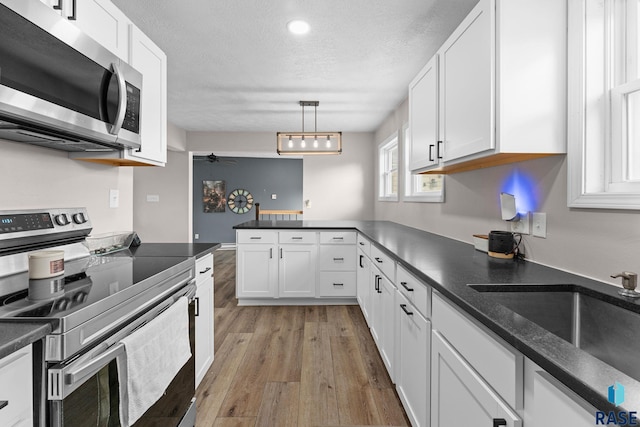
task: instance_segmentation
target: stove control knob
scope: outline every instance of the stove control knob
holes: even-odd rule
[[[54,217],[54,219],[57,225],[62,226],[68,225],[70,223],[69,219],[66,214],[59,214]]]
[[[74,214],[73,213],[72,218],[73,222],[77,224],[82,224],[86,222],[87,222],[87,220],[85,216],[82,212]]]

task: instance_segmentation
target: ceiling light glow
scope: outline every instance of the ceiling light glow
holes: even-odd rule
[[[293,20],[289,22],[288,21],[287,27],[290,32],[294,34],[299,34],[297,35],[305,34],[309,32],[310,28],[309,24],[305,21],[301,20]]]

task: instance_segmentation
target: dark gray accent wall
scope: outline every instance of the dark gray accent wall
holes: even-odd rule
[[[225,195],[227,198],[234,189],[242,188],[248,191],[253,195],[254,203],[260,203],[261,209],[275,209],[302,210],[303,202],[303,159],[267,158],[221,158],[219,162],[211,163],[201,156],[195,156],[193,168],[193,234],[199,234],[199,238],[193,242],[206,242],[235,243],[235,231],[232,226],[255,218],[255,208],[244,214],[235,214],[226,206],[225,212],[205,213],[203,202],[203,181],[225,181],[226,187]],[[230,164],[227,160],[235,160],[236,164]],[[277,198],[273,201],[272,194],[276,194]]]

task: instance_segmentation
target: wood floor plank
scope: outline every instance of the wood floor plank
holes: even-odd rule
[[[302,367],[300,386],[300,398],[298,422],[301,427],[329,424],[337,425],[339,423],[336,390],[331,349],[331,344],[328,324],[324,322],[305,322],[302,363]]]
[[[372,387],[370,387],[366,371],[362,361],[356,337],[332,336],[330,340],[333,360],[340,425],[347,425],[362,424],[367,425],[384,424],[377,410],[375,397]]]
[[[197,426],[211,426],[217,415],[229,388],[234,379],[243,359],[252,337],[252,334],[229,334],[221,346],[219,351],[215,355],[214,363],[205,376],[197,390],[196,396],[197,408]]]
[[[265,307],[253,306],[245,306],[243,307],[237,307],[238,315],[237,315],[233,325],[229,329],[230,332],[241,333],[254,333],[256,329],[256,325],[261,314],[265,309]]]
[[[327,313],[326,306],[305,306],[305,322],[327,322]]]
[[[217,308],[214,308],[214,355],[219,351],[220,347],[230,332],[231,329],[239,312],[236,308],[230,307],[221,307]]]
[[[269,356],[271,359],[271,363],[267,380],[271,382],[300,382],[301,378],[302,364],[302,357],[303,339],[304,331],[282,331],[278,333],[271,335],[271,341],[269,345]]]
[[[271,335],[253,334],[249,346],[241,363],[239,366],[233,382],[230,386],[219,412],[217,416],[224,417],[254,417],[257,415],[261,402],[264,387],[267,381],[271,360],[268,354],[269,346],[271,339]]]
[[[254,427],[256,422],[256,417],[231,417],[229,418],[217,418],[212,426],[213,427]]]
[[[347,306],[326,306],[328,321],[331,326],[331,336],[355,336],[354,328],[347,310]]]
[[[373,395],[376,402],[376,407],[382,420],[382,424],[388,425],[405,426],[410,426],[410,422],[405,414],[404,410],[399,402],[399,398],[393,388],[382,389],[372,388]]]
[[[256,427],[270,427],[274,426],[283,427],[298,427],[298,421],[299,392],[300,386],[300,382],[268,382],[265,386],[261,404],[256,421]]]
[[[347,311],[354,327],[355,332],[355,336],[358,340],[359,347],[368,377],[370,386],[374,388],[382,389],[395,388],[388,374],[382,358],[381,358],[362,312],[358,306],[348,306]]]

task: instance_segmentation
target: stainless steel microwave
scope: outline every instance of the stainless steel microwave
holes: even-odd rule
[[[140,132],[142,75],[119,58],[40,1],[0,0],[0,138],[68,151],[113,151],[125,148],[139,149],[141,138]]]

